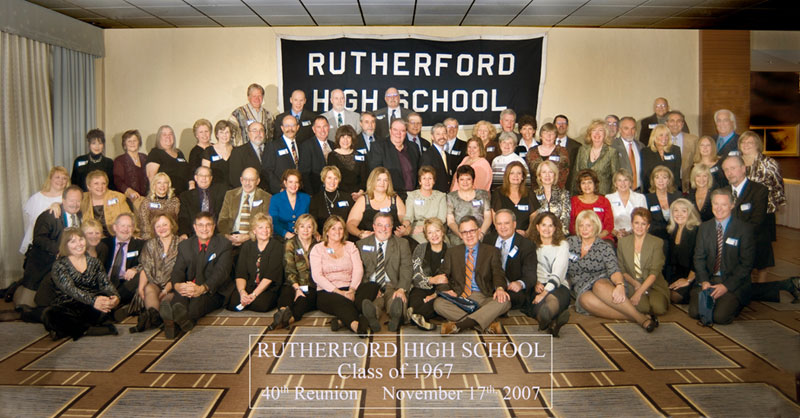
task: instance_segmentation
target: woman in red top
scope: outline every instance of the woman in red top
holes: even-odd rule
[[[578,214],[585,210],[592,210],[597,214],[601,221],[602,225],[602,230],[598,235],[599,238],[613,241],[613,237],[610,232],[614,230],[614,222],[612,209],[610,203],[604,196],[596,194],[599,181],[597,174],[592,169],[585,169],[578,172],[577,181],[581,194],[571,197],[570,225],[569,230],[572,235],[576,234],[575,223]]]

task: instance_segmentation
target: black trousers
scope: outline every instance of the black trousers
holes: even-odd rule
[[[278,294],[280,290],[279,286],[270,285],[265,291],[258,295],[254,301],[244,307],[245,310],[249,310],[257,312],[266,312],[274,308],[275,308],[278,298]],[[236,308],[241,302],[240,293],[234,288],[226,308],[229,310],[236,310]],[[254,290],[255,286],[251,290],[249,285],[245,290],[250,293]]]
[[[737,296],[729,292],[716,299],[713,311],[713,321],[717,324],[727,324],[731,323],[743,308]],[[699,300],[699,294],[701,291],[701,286],[694,286],[690,292],[689,311],[689,316],[695,319],[699,318],[698,306]]]
[[[184,305],[187,309],[189,320],[196,321],[211,312],[223,306],[224,299],[223,296],[217,293],[213,294],[204,294],[198,297],[190,298],[181,295],[177,292],[173,291],[173,297],[171,302],[172,306],[179,303]]]
[[[291,311],[295,320],[298,321],[302,318],[304,314],[313,310],[317,309],[317,291],[316,287],[310,286],[308,292],[295,300],[295,290],[293,286],[289,285],[284,285],[281,289],[277,304],[278,308],[288,307]]]
[[[780,298],[779,294],[780,290],[785,290],[791,294],[793,285],[786,280],[778,281],[759,283],[753,283],[751,286],[751,300],[771,302],[780,302]]]
[[[568,309],[570,301],[570,291],[568,287],[561,285],[549,293],[556,298],[558,302],[558,311],[551,314],[555,317],[565,310]],[[526,302],[524,307],[521,308],[522,312],[533,318],[537,316],[540,308],[545,305],[546,296],[540,303],[536,304],[532,303],[536,295],[535,292],[531,292],[530,297]]]
[[[139,281],[140,276],[138,273],[133,279],[129,280],[119,280],[119,282],[116,286],[118,292],[120,296],[120,306],[130,303],[138,291]]]
[[[510,298],[511,305],[511,309],[521,309],[525,307],[529,302],[533,298],[529,296],[532,292],[528,291],[531,289],[522,289],[518,292],[514,292],[507,289],[507,292]]]
[[[379,286],[375,283],[361,283],[357,289],[354,297],[354,301],[351,301],[345,297],[336,293],[328,292],[320,289],[317,293],[317,308],[326,313],[333,315],[343,322],[345,326],[349,326],[353,321],[357,321],[361,311],[361,307],[363,300],[375,300],[379,291]],[[347,291],[347,287],[339,290]]]
[[[76,340],[85,334],[88,329],[93,326],[111,322],[107,314],[94,309],[94,307],[77,301],[73,301],[65,304],[51,306],[45,309],[42,315],[42,319],[46,329],[49,331],[55,331],[58,337],[69,336]]]
[[[427,321],[437,316],[433,306],[435,298],[425,303],[424,299],[428,296],[435,293],[435,289],[422,289],[414,287],[411,290],[408,297],[408,306],[413,309],[413,313],[422,315]]]

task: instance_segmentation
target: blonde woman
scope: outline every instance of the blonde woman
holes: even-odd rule
[[[317,225],[313,215],[303,213],[294,224],[295,236],[286,241],[284,248],[284,270],[285,276],[284,285],[280,292],[278,303],[278,309],[274,315],[272,328],[286,327],[290,324],[291,320],[298,321],[302,318],[304,314],[316,309],[317,288],[311,276],[311,271],[309,261],[309,255],[312,247],[319,242],[315,237],[317,229]]]
[[[670,299],[673,303],[688,304],[691,285],[695,281],[694,252],[697,235],[701,221],[697,210],[689,200],[681,198],[674,201],[670,207],[671,217],[667,230],[669,234],[668,245],[668,250],[665,269],[665,277],[669,285],[670,293]]]
[[[402,222],[405,216],[406,208],[403,200],[398,197],[394,190],[390,173],[385,167],[376,167],[370,174],[367,180],[367,189],[365,195],[356,201],[347,218],[347,232],[357,238],[356,240],[365,238],[373,234],[372,225],[374,216],[379,212],[387,213],[392,216],[393,225],[398,225],[395,230],[395,234],[401,236],[406,235],[406,225]]]
[[[195,146],[191,149],[189,157],[189,169],[192,174],[201,165],[205,152],[211,145],[211,136],[212,126],[210,121],[204,118],[201,118],[196,121],[193,126],[193,134],[197,142]]]
[[[34,225],[39,215],[54,204],[60,204],[62,201],[62,195],[65,189],[70,185],[69,180],[69,174],[65,168],[60,166],[56,166],[50,169],[47,179],[40,190],[32,195],[25,203],[23,207],[24,236],[19,249],[20,253],[25,254],[29,246],[32,242]]]
[[[438,218],[432,217],[425,221],[423,227],[426,241],[416,247],[412,255],[413,276],[412,281],[413,286],[409,294],[407,314],[413,323],[423,330],[433,330],[437,327],[428,321],[436,316],[434,308],[434,300],[437,296],[435,290],[436,285],[448,283],[447,277],[442,274],[436,274],[444,260],[444,256],[448,245],[444,242],[445,234],[445,224]]]
[[[495,157],[500,154],[499,144],[497,140],[497,131],[493,124],[487,121],[483,120],[476,123],[473,128],[473,138],[476,138],[480,140],[485,151],[485,159],[491,164]]]
[[[579,150],[572,171],[577,173],[585,169],[592,169],[596,174],[598,179],[598,183],[595,191],[601,195],[605,195],[611,192],[613,183],[612,178],[618,167],[619,158],[616,150],[611,147],[611,139],[604,121],[598,120],[593,120],[587,129],[584,140],[584,143]],[[580,183],[576,181],[575,184],[570,185],[573,194],[578,194],[581,192]]]
[[[180,207],[180,202],[178,198],[174,193],[169,176],[164,173],[157,173],[150,182],[150,190],[147,196],[139,207],[136,214],[136,222],[141,233],[141,239],[147,240],[153,237],[152,232],[151,221],[154,215],[161,212],[170,214],[173,218],[177,218]]]
[[[702,136],[697,142],[694,157],[694,165],[702,164],[708,167],[713,177],[713,189],[724,187],[728,185],[727,179],[724,174],[721,167],[722,159],[717,155],[715,141],[711,136]]]
[[[273,238],[273,222],[271,217],[263,213],[257,213],[251,222],[251,228],[249,232],[250,240],[246,241],[241,247],[235,271],[235,284],[236,288],[232,294],[226,309],[239,311],[245,309],[257,312],[267,312],[276,306],[278,296],[284,280],[283,257],[283,243],[277,239]]]
[[[632,180],[632,174],[626,169],[619,169],[614,175],[614,192],[605,196],[610,203],[614,218],[614,229],[611,233],[618,239],[628,235],[632,232],[631,215],[635,208],[647,208],[646,197],[642,194],[631,190]]]
[[[569,191],[558,186],[560,177],[560,173],[556,164],[549,160],[545,160],[536,166],[536,178],[538,186],[534,188],[533,193],[539,203],[538,213],[547,212],[553,213],[559,220],[565,235],[569,233],[569,228],[571,208],[571,200]]]
[[[84,219],[81,224],[80,228],[83,233],[86,240],[86,250],[87,254],[103,262],[107,259],[109,250],[107,246],[102,242],[103,236],[103,225],[98,221],[94,219]]]
[[[700,163],[695,165],[690,172],[690,187],[688,199],[699,213],[701,221],[704,222],[713,218],[711,203],[711,193],[714,189],[714,178],[709,169],[705,164]]]
[[[651,131],[648,146],[641,150],[643,190],[649,190],[650,186],[649,178],[655,167],[660,166],[665,167],[671,171],[675,190],[681,190],[682,186],[681,181],[681,166],[682,162],[680,148],[672,143],[670,132],[666,125],[659,124]]]
[[[142,269],[140,274],[138,291],[131,305],[133,309],[140,308],[137,326],[131,329],[140,332],[159,327],[162,322],[160,314],[158,310],[161,302],[172,298],[172,288],[171,275],[178,253],[178,244],[180,240],[177,236],[178,225],[171,214],[161,212],[154,215],[152,219],[152,238],[145,243],[139,259]]]
[[[148,179],[152,180],[155,174],[159,172],[163,172],[167,174],[172,181],[176,196],[194,186],[192,178],[192,173],[190,169],[189,164],[181,150],[177,147],[175,134],[173,129],[167,125],[162,125],[158,130],[156,137],[156,145],[150,152],[147,157],[147,163],[145,167]]]
[[[122,213],[133,213],[123,194],[108,189],[108,178],[105,172],[96,170],[89,173],[86,178],[86,182],[88,190],[84,195],[81,204],[81,212],[84,221],[88,219],[96,219],[101,223],[103,230],[103,235],[108,236],[111,226],[118,215]]]
[[[425,230],[424,226],[427,220],[433,218],[437,219],[441,222],[446,222],[447,210],[447,195],[437,190],[433,190],[436,180],[436,171],[430,166],[422,166],[418,171],[418,175],[420,188],[416,190],[409,192],[406,201],[406,214],[404,221],[406,228],[412,238],[419,243],[426,243]]]

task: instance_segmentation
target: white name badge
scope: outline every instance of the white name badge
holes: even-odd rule
[[[385,115],[377,115],[376,118],[378,120],[382,120],[387,116]]]
[[[375,251],[375,247],[371,245],[363,245],[362,247],[362,251],[370,252],[374,252]]]
[[[216,257],[216,253],[212,253],[209,257],[208,260],[209,262],[215,259]]]
[[[577,261],[578,261],[579,257],[578,255],[574,253],[570,253],[569,256],[569,260],[574,262]]]
[[[452,153],[451,154],[456,156],[461,155],[461,151],[459,150],[454,150],[450,152]]]
[[[726,244],[729,245],[734,246],[738,246],[739,240],[731,237],[730,237],[726,239]]]
[[[544,200],[546,199],[546,195],[543,194],[539,195],[537,194],[536,196],[538,200]]]
[[[519,155],[520,157],[525,158],[527,156],[527,152],[520,152]]]
[[[669,161],[676,159],[674,158],[676,157],[672,154],[665,154],[664,156],[664,160]]]
[[[333,255],[335,252],[336,251],[332,248],[327,248],[326,250],[328,254],[329,254]]]
[[[311,125],[311,121],[306,120],[301,122],[301,126],[306,127]]]
[[[486,148],[486,152],[493,152],[495,151],[495,147],[493,146]]]
[[[727,154],[730,156],[738,156],[742,154],[738,151],[731,151]]]
[[[298,248],[296,251],[297,256],[298,255],[302,255],[300,256],[304,255],[304,249],[302,248]]]
[[[556,155],[552,155],[547,158],[551,161],[559,162],[560,160],[560,156]]]
[[[153,209],[161,209],[162,207],[161,203],[155,202],[151,202],[149,205],[150,208]]]
[[[518,250],[518,246],[514,246],[510,252],[508,253],[508,257],[512,258],[517,254]]]
[[[308,293],[309,286],[307,285],[302,285],[304,286],[300,286],[300,290],[304,293]]]
[[[221,158],[222,157],[218,155],[215,155],[211,156],[211,161],[214,162],[219,161]]]
[[[126,258],[131,258],[135,257],[139,255],[139,251],[131,251],[133,252],[129,252],[126,254]]]
[[[179,156],[176,160],[176,161],[181,163],[185,163],[187,161],[184,158],[180,157]]]
[[[253,123],[257,121],[253,119],[249,119],[246,121],[246,125],[248,126]]]
[[[263,202],[263,200],[254,200],[252,204],[252,207],[256,207],[260,206]]]
[[[623,206],[621,201],[616,201],[612,202],[613,205],[621,207]]]
[[[741,210],[744,211],[749,211],[751,208],[751,203],[744,203],[740,205]]]
[[[652,123],[648,125],[649,129],[651,129],[655,128],[658,124],[654,123]]]
[[[365,148],[359,148],[361,149],[357,149],[356,151],[362,154],[365,154],[369,151]],[[356,158],[358,157],[357,155]],[[363,162],[363,159],[362,160]]]
[[[286,148],[278,150],[278,155],[281,156],[287,155],[289,152]]]
[[[109,206],[117,204],[119,202],[117,198],[113,198],[107,201],[107,205],[109,205]]]
[[[525,204],[527,205],[516,205],[517,209],[521,211],[529,211],[529,205]]]
[[[355,161],[365,162],[365,156],[363,155],[355,155],[354,157]]]
[[[379,211],[383,213],[389,213],[391,210],[391,206],[389,207],[381,208]]]
[[[595,207],[592,209],[596,212],[597,212],[601,213],[604,212],[604,209],[599,207]]]
[[[80,167],[88,164],[88,161],[84,160],[83,161],[79,161],[77,162],[77,166]]]
[[[482,205],[482,201],[480,200],[473,200],[472,202],[472,206],[475,207],[480,207]]]
[[[655,206],[651,206],[650,209],[651,212],[659,212],[661,209],[659,205],[653,205]]]
[[[712,173],[716,173],[719,169],[717,166],[713,166],[708,170]]]
[[[350,206],[348,201],[338,201],[337,204],[337,206],[341,208]]]
[[[419,206],[421,206],[425,204],[425,201],[422,199],[415,199],[415,204]]]

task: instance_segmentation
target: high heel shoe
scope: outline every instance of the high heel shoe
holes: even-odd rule
[[[653,322],[654,320],[655,326],[657,329],[659,326],[659,321],[656,315],[654,314],[650,314],[650,317]]]
[[[647,331],[645,332],[652,333],[653,331],[657,326],[657,322],[650,317],[646,317],[646,319],[640,324],[643,329]]]

